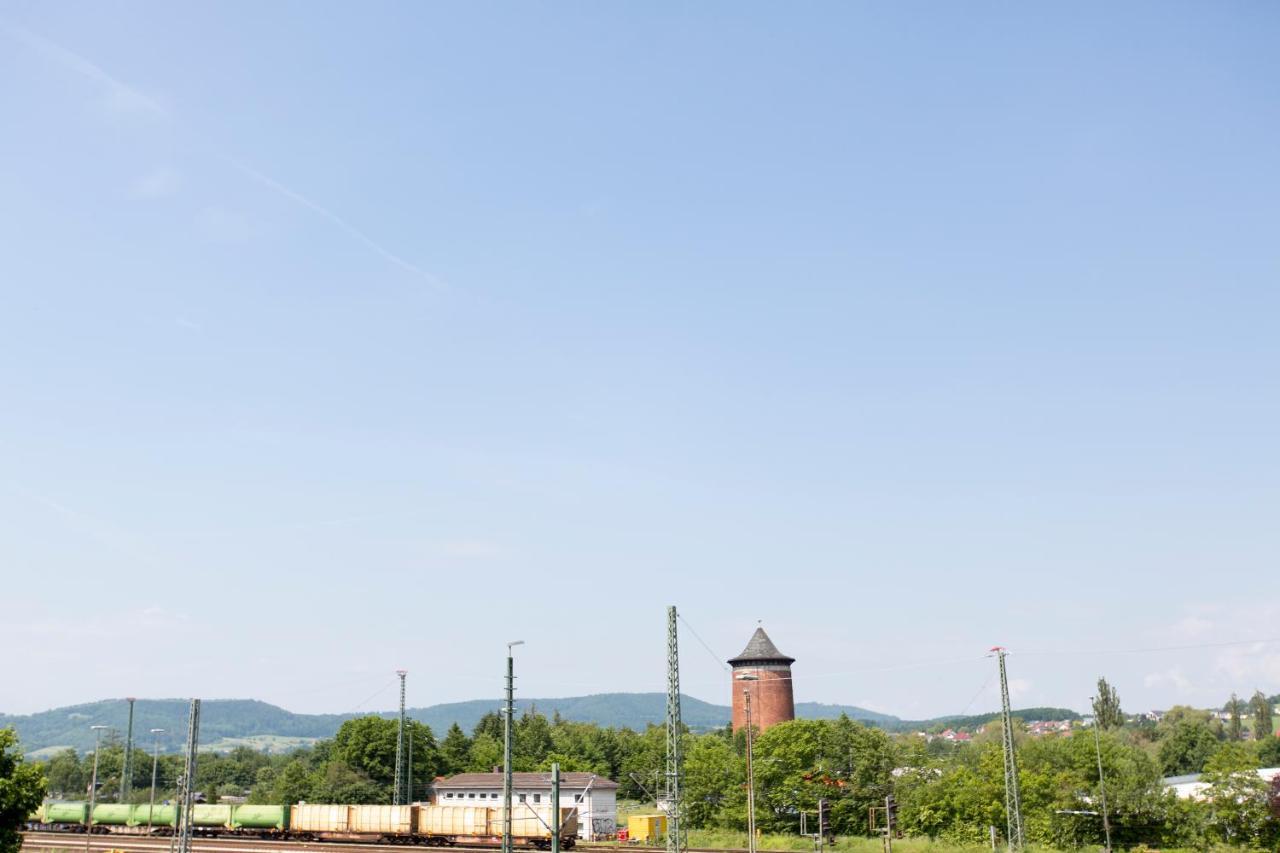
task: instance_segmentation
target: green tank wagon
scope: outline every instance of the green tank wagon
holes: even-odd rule
[[[43,822],[49,824],[76,824],[85,825],[88,807],[86,802],[49,802],[43,806]]]
[[[191,818],[192,827],[216,827],[231,828],[232,814],[232,806],[221,804],[196,804],[192,807]]]
[[[232,828],[239,829],[266,829],[282,831],[288,829],[288,822],[289,810],[287,806],[265,805],[237,805],[232,809],[231,824]]]
[[[108,804],[96,804],[93,810],[92,821],[94,825],[111,826],[130,826],[134,825],[131,821],[132,807],[127,804],[106,803]]]
[[[156,804],[150,822],[153,827],[174,827],[176,823],[176,807],[172,805]],[[148,812],[151,807],[147,804],[132,805],[133,812],[131,816],[132,825],[144,827],[148,825]]]

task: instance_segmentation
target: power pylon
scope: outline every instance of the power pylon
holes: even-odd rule
[[[1002,738],[1006,800],[1008,850],[1013,851],[1021,851],[1024,846],[1024,835],[1020,805],[1020,796],[1018,775],[1014,745],[1005,657],[1007,651],[1002,647],[995,647],[991,650],[997,654],[998,660],[1001,690],[1002,710]]]
[[[180,778],[175,802],[177,809],[175,834],[171,839],[170,853],[190,853],[193,832],[192,821],[197,763],[201,700],[192,698],[190,707],[185,761],[183,772]]]
[[[681,722],[677,618],[676,606],[668,606],[668,629],[667,650],[668,680],[666,719],[666,766],[664,798],[666,802],[668,823],[666,838],[666,853],[678,853],[683,847],[681,819],[682,813],[681,786],[682,781]]]
[[[405,688],[406,670],[397,670],[396,673],[400,680],[399,719],[395,766],[395,778],[393,800],[393,805],[402,805],[406,803],[404,760],[406,749],[405,720]]]
[[[122,804],[128,802],[131,787],[132,775],[133,731],[135,698],[130,697],[126,699],[129,705],[127,731],[122,765],[120,791],[118,799]]]

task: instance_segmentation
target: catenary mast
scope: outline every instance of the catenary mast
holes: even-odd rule
[[[668,606],[667,654],[666,758],[665,790],[664,794],[668,820],[666,843],[667,853],[679,853],[683,846],[681,785],[682,781],[681,722],[677,619],[676,606]]]
[[[1002,738],[1007,821],[1007,843],[1010,851],[1021,851],[1024,846],[1024,833],[1021,814],[1019,783],[1014,745],[1005,657],[1007,652],[1003,647],[995,647],[991,650],[996,652],[998,659],[1002,707]]]

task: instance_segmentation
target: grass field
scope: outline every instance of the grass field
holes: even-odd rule
[[[937,842],[918,838],[894,839],[893,846],[894,853],[990,853],[990,847],[982,845],[969,846],[957,844]],[[689,846],[699,848],[719,848],[744,849],[747,845],[747,834],[718,830],[695,830],[689,832]],[[796,835],[762,835],[757,846],[760,851],[794,851],[798,853],[814,853],[813,839]],[[824,845],[824,850],[842,853],[882,853],[883,847],[880,838],[852,837],[841,837],[833,844]]]

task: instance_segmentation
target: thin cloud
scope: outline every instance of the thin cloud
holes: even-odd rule
[[[0,21],[0,27],[32,49],[63,66],[106,88],[109,108],[117,112],[146,112],[173,120],[171,112],[153,98],[118,79],[96,64],[82,56],[25,28]],[[260,171],[231,156],[211,147],[214,154],[254,181],[322,217],[387,261],[439,287],[444,285],[437,277],[393,252],[328,208]]]

